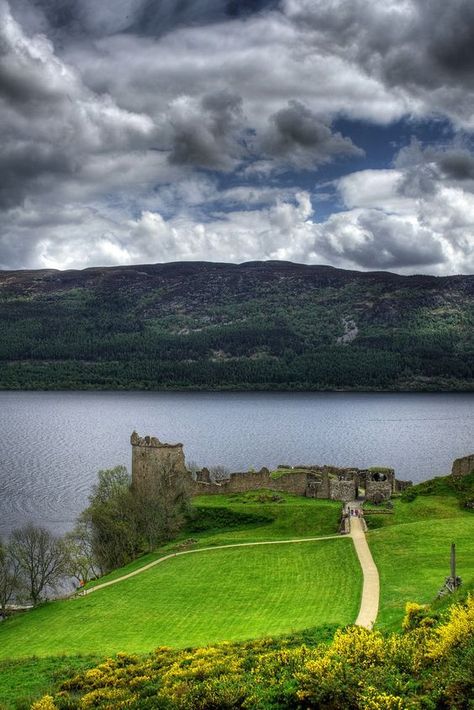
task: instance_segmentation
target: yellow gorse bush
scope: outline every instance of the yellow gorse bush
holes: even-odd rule
[[[268,710],[286,707],[330,708],[344,710],[348,707],[364,710],[418,710],[429,707],[465,707],[464,697],[471,687],[474,696],[474,680],[461,667],[463,655],[474,643],[474,599],[469,596],[465,602],[454,604],[442,620],[430,615],[428,609],[417,604],[408,604],[403,633],[384,634],[355,626],[336,631],[332,643],[314,646],[282,644],[270,639],[238,644],[224,644],[191,650],[177,650],[161,647],[144,659],[122,653],[65,682],[57,696],[47,695],[32,706],[33,710],[76,710],[129,708],[139,710],[144,707],[162,707],[171,710],[202,710],[237,707],[247,710]],[[451,672],[445,672],[450,663]]]
[[[433,630],[433,636],[427,641],[427,658],[437,661],[445,657],[455,647],[460,646],[465,644],[474,637],[474,598],[469,594],[465,604],[455,604],[450,608],[448,621]]]
[[[405,606],[405,615],[402,624],[402,630],[407,631],[416,628],[420,622],[422,616],[426,611],[428,607],[414,602],[407,602]]]
[[[405,699],[394,695],[378,691],[372,687],[368,687],[365,692],[363,698],[364,706],[363,704],[364,710],[408,710],[415,707],[412,704],[408,705]]]
[[[81,700],[80,706],[81,710],[89,710],[92,708],[100,707],[106,710],[117,710],[131,707],[137,698],[137,696],[129,693],[127,689],[109,688],[103,688],[94,690],[84,695]]]
[[[348,663],[352,665],[356,664],[365,667],[380,663],[384,658],[386,654],[386,642],[382,635],[378,632],[370,631],[362,627],[356,626],[352,626],[345,630],[338,630],[328,652],[331,658],[339,657],[343,659]]]
[[[40,700],[36,702],[31,706],[31,710],[58,710],[58,708],[54,701],[53,697],[49,695],[45,695]]]

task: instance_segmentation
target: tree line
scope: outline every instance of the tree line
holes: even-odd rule
[[[12,606],[28,602],[36,606],[57,590],[71,578],[79,589],[89,581],[126,564],[141,554],[152,550],[161,543],[173,538],[185,522],[190,503],[187,477],[176,473],[171,467],[162,469],[160,476],[139,490],[134,490],[130,475],[125,467],[119,466],[112,469],[101,470],[89,498],[89,505],[79,516],[72,531],[63,536],[57,536],[45,528],[29,523],[13,531],[6,541],[0,540],[0,612],[4,617]]]

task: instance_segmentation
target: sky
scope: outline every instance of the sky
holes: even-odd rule
[[[468,0],[165,0],[0,0],[0,269],[68,268],[190,260],[236,262],[276,259],[354,269],[437,274],[474,273],[474,2]]]

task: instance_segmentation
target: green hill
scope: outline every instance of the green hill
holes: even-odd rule
[[[141,574],[78,599],[52,602],[0,624],[0,659],[37,655],[113,653],[119,651],[144,652],[157,645],[182,646],[284,633],[312,626],[350,623],[357,615],[361,590],[361,574],[354,549],[348,538],[342,538],[283,544],[271,544],[274,540],[301,539],[337,535],[341,504],[335,501],[309,499],[287,494],[276,496],[263,490],[249,493],[197,498],[194,513],[180,539],[97,581],[103,583],[120,577],[168,554],[185,550],[193,553],[171,558]],[[217,545],[237,545],[247,546],[213,549]],[[333,594],[333,588],[340,590],[336,600]]]
[[[263,389],[288,390],[474,390],[474,276],[432,277],[346,271],[323,266],[308,266],[282,262],[254,262],[242,264],[182,263],[87,269],[83,271],[30,271],[0,272],[0,387],[5,388]]]

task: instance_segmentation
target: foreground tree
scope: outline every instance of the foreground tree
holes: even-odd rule
[[[2,616],[6,616],[7,610],[7,606],[13,602],[21,587],[20,580],[20,570],[17,562],[12,556],[8,545],[5,545],[0,539],[0,611]]]
[[[13,563],[17,568],[22,583],[30,600],[36,605],[40,602],[45,591],[49,588],[56,589],[61,579],[68,574],[68,556],[66,547],[63,540],[55,536],[45,528],[35,526],[32,524],[28,524],[23,527],[13,531],[10,539],[9,550]]]
[[[136,505],[130,489],[131,481],[127,469],[123,466],[119,466],[112,469],[102,470],[98,472],[98,482],[93,488],[92,494],[89,498],[89,505],[80,516],[79,523],[88,529],[89,540],[95,563],[103,572],[122,566],[127,563],[137,555],[140,550],[140,535],[138,530]]]
[[[79,520],[73,530],[65,535],[65,542],[69,560],[68,564],[70,573],[80,584],[84,584],[91,580],[104,574],[104,570],[100,565],[94,553],[93,544],[93,532],[91,524],[84,520]]]
[[[189,479],[188,475],[176,470],[170,463],[162,465],[159,476],[147,482],[146,486],[142,487],[134,492],[137,527],[148,550],[152,550],[160,543],[172,539],[183,525],[190,506]]]

